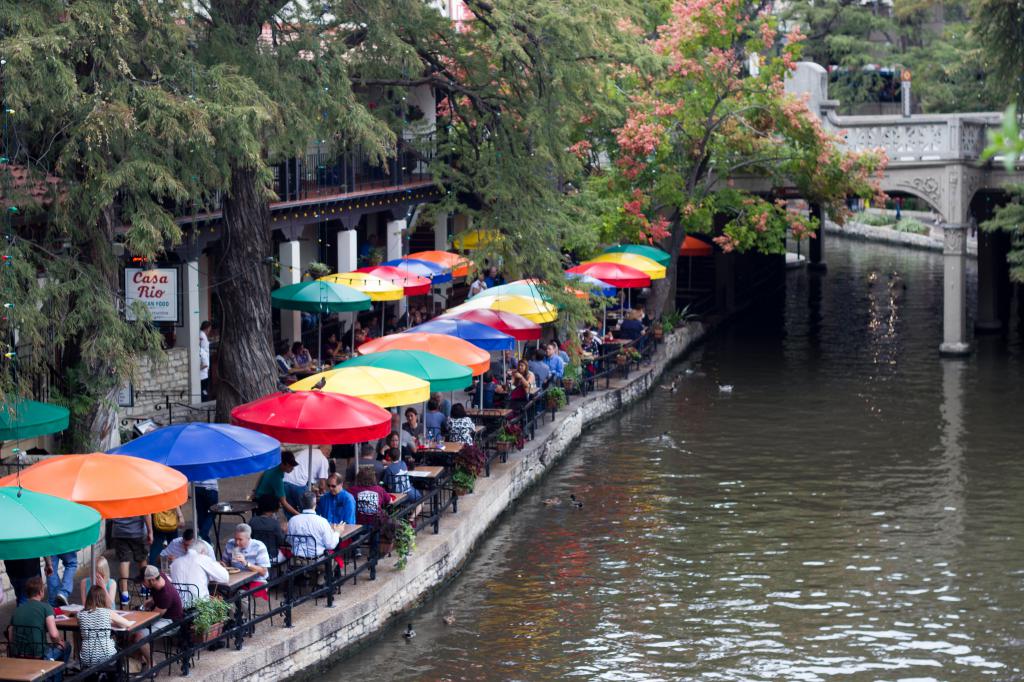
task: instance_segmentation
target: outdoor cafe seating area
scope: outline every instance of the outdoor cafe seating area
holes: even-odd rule
[[[96,571],[101,529],[113,521],[159,514],[185,506],[189,517],[187,557],[206,552],[210,562],[223,562],[198,583],[171,581],[175,558],[163,560],[142,579],[133,574],[108,609],[127,624],[110,626],[102,640],[113,639],[117,654],[88,665],[76,656],[94,637],[79,620],[85,598],[79,594],[64,595],[51,611],[58,638],[47,632],[48,622],[11,626],[6,656],[0,659],[0,680],[83,679],[138,679],[187,674],[210,648],[241,647],[262,628],[294,626],[297,609],[309,603],[331,606],[348,585],[375,578],[388,555],[404,568],[416,533],[438,533],[443,525],[459,521],[459,498],[471,493],[475,481],[532,439],[543,422],[556,420],[563,401],[600,389],[648,360],[655,347],[653,334],[644,333],[574,350],[573,362],[582,370],[571,383],[555,375],[543,386],[509,382],[516,373],[509,366],[559,318],[537,282],[525,280],[487,289],[424,325],[362,343],[355,357],[307,376],[232,411],[232,424],[190,423],[157,428],[111,452],[49,457],[0,479],[0,512],[9,520],[0,536],[0,558],[8,562],[53,557],[88,548],[89,578],[95,586],[116,578]],[[376,301],[392,301],[422,290],[421,275],[404,283],[400,261],[389,272],[340,274],[275,291],[273,302],[276,307],[326,313],[366,310]],[[626,252],[614,251],[576,269],[582,295],[599,288],[603,307],[624,287],[644,287],[665,270],[658,262]],[[24,419],[1,424],[0,439],[13,440],[60,431],[68,426],[66,414],[25,404]],[[323,520],[317,503],[328,493],[323,480],[329,480],[333,496],[389,485],[382,510],[372,509],[362,491],[353,497],[355,518]],[[303,508],[278,516],[274,491],[282,475],[297,468],[306,472],[298,493]],[[200,510],[198,489],[218,481],[249,480],[260,477],[253,494],[225,497]],[[462,430],[426,428],[411,418],[400,428],[402,409],[424,418],[426,405],[439,412],[439,399],[468,426]],[[310,534],[289,532],[295,519],[314,510],[331,543]],[[449,254],[434,264],[447,275],[466,267],[465,257]],[[318,449],[329,449],[331,476],[314,475]],[[172,584],[179,607],[146,610],[166,598]],[[362,457],[385,455],[381,474]],[[206,534],[213,548],[201,550]],[[199,518],[211,520],[204,533]],[[275,539],[277,522],[285,539]]]

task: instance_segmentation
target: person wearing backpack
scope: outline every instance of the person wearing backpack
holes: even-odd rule
[[[179,528],[184,526],[184,518],[180,506],[153,514],[153,541],[149,551],[148,564],[159,566],[159,559],[161,551],[178,537]]]

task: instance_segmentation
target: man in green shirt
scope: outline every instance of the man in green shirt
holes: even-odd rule
[[[286,500],[285,486],[283,479],[285,474],[290,473],[297,464],[294,453],[284,449],[281,453],[281,464],[264,472],[261,476],[255,489],[253,499],[258,499],[265,495],[269,495],[279,500],[289,518],[300,513]]]
[[[27,598],[15,611],[7,632],[11,656],[68,661],[71,653],[71,647],[65,644],[56,627],[54,609],[43,600],[44,592],[43,583],[41,577],[33,577],[27,581],[25,587]]]

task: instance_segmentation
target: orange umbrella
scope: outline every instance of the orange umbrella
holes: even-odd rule
[[[432,250],[408,254],[407,258],[415,259],[435,263],[451,270],[454,277],[462,277],[467,276],[470,262],[466,257],[451,252]]]
[[[449,360],[471,369],[473,376],[479,376],[490,368],[490,354],[469,342],[457,337],[440,334],[414,332],[391,335],[370,341],[357,348],[360,354],[367,354],[391,350],[424,351]]]
[[[35,492],[51,495],[92,507],[106,519],[122,518],[160,512],[184,504],[188,498],[188,481],[184,475],[165,465],[130,456],[92,453],[77,455],[62,455],[38,462],[20,472],[0,479],[0,486],[21,486]]]
[[[711,245],[704,241],[687,235],[683,243],[680,248],[680,255],[690,257],[696,256],[701,257],[711,256],[713,252]]]

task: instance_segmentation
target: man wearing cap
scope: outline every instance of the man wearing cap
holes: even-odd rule
[[[297,464],[294,453],[284,449],[281,453],[281,461],[280,465],[264,472],[261,476],[255,489],[253,500],[265,495],[270,495],[279,500],[286,513],[293,516],[299,513],[287,500],[284,482],[284,476],[292,471]]]
[[[161,616],[148,627],[151,633],[160,631],[174,623],[180,622],[184,617],[184,609],[179,595],[171,580],[161,573],[158,567],[149,564],[144,571],[144,584],[150,591],[150,597],[144,602],[143,609],[157,612]],[[139,650],[148,667],[152,664],[149,646],[148,645]]]

